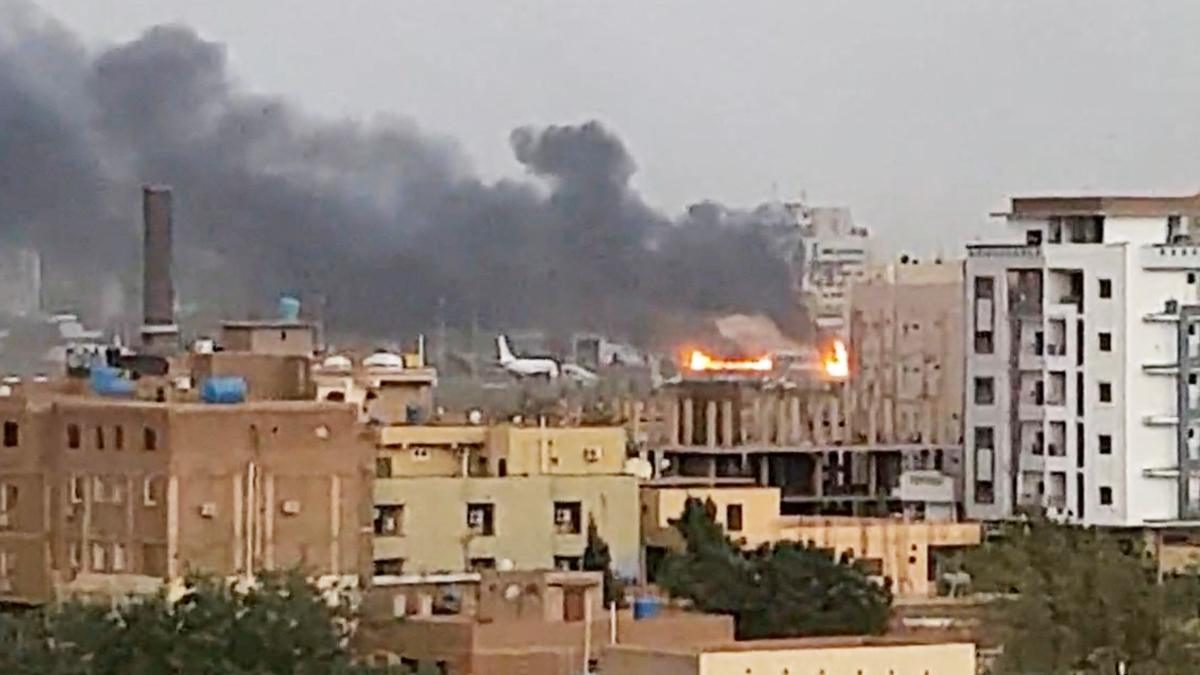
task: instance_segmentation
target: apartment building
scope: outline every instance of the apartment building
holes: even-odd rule
[[[1162,526],[1200,518],[1200,387],[1197,382],[1200,250],[1196,242],[1200,197],[1114,197],[1015,197],[1005,217],[1008,232],[993,242],[968,245],[966,294],[969,322],[966,334],[966,507],[969,514],[982,519],[1006,519],[1026,507],[1044,508],[1057,517],[1089,525]]]
[[[380,429],[375,484],[375,574],[384,575],[504,568],[520,570],[553,569],[580,570],[590,522],[594,522],[601,537],[608,543],[616,571],[632,578],[638,571],[637,478],[624,473],[626,436],[622,427],[563,427],[506,425],[395,425]]]
[[[682,546],[682,541],[670,522],[680,516],[688,499],[698,499],[714,508],[714,518],[728,536],[749,548],[781,541],[803,542],[828,549],[836,556],[849,555],[881,579],[890,579],[895,597],[905,599],[935,596],[940,575],[948,570],[941,561],[962,548],[979,544],[982,539],[980,523],[935,522],[882,518],[862,518],[782,515],[780,511],[780,492],[778,488],[727,485],[715,487],[701,484],[684,484],[678,481],[651,481],[643,485],[640,494],[643,540],[647,546],[646,565],[650,573],[667,550]]]
[[[0,457],[0,599],[31,604],[103,588],[120,594],[148,589],[195,571],[225,576],[292,567],[355,581],[370,573],[370,487],[374,446],[371,437],[363,434],[349,405],[306,401],[259,401],[224,405],[187,401],[149,401],[92,395],[29,395],[11,390],[0,401],[4,434]]]
[[[822,334],[845,340],[849,325],[850,288],[853,282],[864,277],[869,261],[869,230],[855,225],[847,207],[812,207],[801,204],[792,204],[788,206],[799,227],[801,243],[796,259],[797,276],[794,282],[802,304],[806,307]]]
[[[963,261],[933,259],[923,262],[904,255],[895,262],[871,268],[864,278],[851,287],[849,345],[852,372],[847,380],[849,425],[859,443],[889,442],[962,444],[963,406]]]

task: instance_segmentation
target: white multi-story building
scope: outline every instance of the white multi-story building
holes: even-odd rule
[[[850,289],[852,283],[864,277],[869,260],[869,232],[866,228],[855,226],[847,207],[811,207],[798,203],[787,205],[799,225],[801,244],[795,261],[798,272],[795,281],[796,290],[819,330],[824,334],[846,340],[849,323]]]
[[[968,245],[965,416],[966,508],[969,516],[984,519],[1007,519],[1025,507],[1044,507],[1052,515],[1089,525],[1152,526],[1200,520],[1200,299],[1196,280],[1200,274],[1200,197],[1059,197],[1014,199],[1006,217],[1010,236],[997,243]]]

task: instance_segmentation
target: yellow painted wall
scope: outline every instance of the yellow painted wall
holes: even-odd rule
[[[625,460],[626,430],[622,427],[520,427],[504,424],[489,429],[487,450],[493,475],[498,474],[498,462],[502,457],[506,460],[507,475],[534,475],[542,473],[558,475],[589,475],[622,473]],[[591,461],[584,455],[587,448],[599,449],[599,456]]]
[[[643,530],[648,534],[670,527],[670,519],[678,518],[688,498],[711,499],[717,506],[717,521],[724,527],[728,504],[743,504],[743,527],[741,532],[727,532],[732,538],[744,540],[746,547],[781,540],[810,542],[819,547],[832,549],[836,557],[846,552],[856,558],[880,559],[882,566],[882,575],[893,580],[893,591],[897,597],[923,597],[933,594],[937,587],[928,580],[929,548],[939,546],[966,546],[980,544],[981,531],[979,523],[912,522],[883,518],[832,518],[784,516],[779,515],[779,491],[775,488],[716,487],[712,488],[668,487],[645,487],[641,492]]]
[[[701,654],[698,675],[780,675],[786,672],[790,675],[976,675],[975,645],[967,643],[926,645],[858,646],[843,648],[716,652]]]
[[[551,569],[555,556],[581,556],[586,544],[586,532],[589,515],[595,518],[601,536],[608,542],[616,568],[624,575],[633,576],[637,570],[640,536],[637,509],[637,482],[633,476],[547,476],[492,478],[464,478],[438,477],[378,479],[375,483],[375,503],[404,505],[403,536],[374,538],[374,559],[405,558],[405,573],[463,570],[466,560],[481,557],[512,560],[517,569]],[[495,536],[470,536],[466,513],[468,502],[494,504]],[[558,534],[554,521],[554,502],[582,502],[580,534]]]

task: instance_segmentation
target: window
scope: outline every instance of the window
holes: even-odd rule
[[[91,571],[101,572],[106,571],[108,561],[106,546],[97,542],[92,544]]]
[[[1112,403],[1112,387],[1111,383],[1105,382],[1100,382],[1098,386],[1099,390],[1099,401],[1102,403]]]
[[[427,461],[430,457],[430,452],[428,447],[416,447],[412,449],[412,456],[414,461]]]
[[[1108,434],[1100,434],[1098,437],[1098,452],[1102,455],[1112,455],[1112,436]]]
[[[582,569],[582,559],[578,556],[554,556],[554,565],[555,569],[565,571],[578,571]]]
[[[13,421],[5,421],[3,425],[3,445],[8,448],[17,447],[19,444],[19,426],[17,422]]]
[[[725,519],[726,517],[726,530],[729,532],[740,532],[743,528],[743,506],[740,504],[729,504],[726,507]]]
[[[991,405],[995,403],[995,385],[993,377],[976,377],[974,380],[974,401],[976,405]]]
[[[883,562],[881,558],[857,558],[854,562],[855,566],[859,568],[863,573],[869,576],[883,576]]]
[[[1042,230],[1027,230],[1026,235],[1026,244],[1030,246],[1040,246],[1042,242]]]
[[[123,427],[118,425],[114,427],[114,450],[122,450],[124,445],[124,438]]]
[[[126,549],[124,545],[119,543],[113,544],[112,555],[112,572],[124,572],[126,568]]]
[[[492,570],[496,568],[496,562],[494,557],[477,557],[469,559],[469,569],[473,571]]]
[[[0,483],[0,513],[11,511],[16,509],[19,496],[19,489],[17,485],[9,483]]]
[[[993,333],[990,331],[980,331],[975,333],[974,348],[976,354],[992,354],[994,351],[994,346]]]
[[[1101,505],[1112,505],[1113,501],[1112,487],[1104,486],[1099,488],[1099,501]]]
[[[1099,350],[1102,352],[1112,352],[1112,334],[1109,332],[1099,332]]]
[[[392,459],[389,457],[378,457],[375,464],[376,468],[376,478],[391,478],[393,474],[393,468]]]
[[[373,565],[374,569],[373,571],[375,576],[394,576],[403,574],[404,562],[404,558],[387,558],[375,560]]]
[[[494,505],[489,503],[471,503],[467,505],[467,526],[471,533],[476,536],[494,536]]]
[[[69,424],[67,427],[67,444],[69,449],[78,449],[80,446],[80,427],[76,424]]]
[[[71,476],[69,480],[69,489],[70,499],[72,503],[77,504],[84,502],[84,489],[80,477],[76,476]]]
[[[103,426],[97,426],[95,429],[95,446],[97,450],[105,450],[105,435]]]
[[[147,451],[153,451],[157,449],[157,435],[155,430],[146,426],[143,430],[143,449]]]
[[[554,523],[555,529],[558,534],[580,534],[582,530],[581,519],[582,521],[582,506],[581,502],[576,501],[572,502],[554,502]]]
[[[161,497],[161,479],[153,477],[146,477],[143,481],[143,505],[149,507],[158,505]]]
[[[1112,283],[1110,279],[1101,278],[1099,281],[1099,297],[1103,299],[1108,299],[1112,297]]]
[[[994,278],[989,276],[977,276],[974,280],[975,299],[994,299]]]
[[[382,505],[375,507],[374,533],[379,536],[402,536],[404,532],[404,505]]]
[[[92,503],[102,503],[106,501],[105,486],[104,479],[100,476],[94,476],[92,479]]]
[[[7,578],[15,573],[16,562],[16,558],[14,553],[10,551],[4,551],[0,550],[0,578]]]
[[[114,504],[124,504],[125,492],[124,478],[117,477],[112,479],[109,486],[110,490],[109,501]]]
[[[80,542],[69,542],[68,549],[68,556],[70,565],[72,569],[79,569],[82,564],[82,560]]]

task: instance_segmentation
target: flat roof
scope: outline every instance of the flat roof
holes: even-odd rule
[[[697,655],[707,653],[833,649],[846,649],[866,647],[895,647],[949,645],[976,645],[963,632],[947,631],[943,632],[923,631],[919,633],[911,633],[875,636],[827,636],[739,641],[733,642],[663,645],[616,644],[606,647],[645,653],[663,653],[685,655]]]
[[[1174,215],[1200,215],[1200,194],[1181,196],[1037,196],[1012,198],[1010,212],[993,214],[1012,218],[1029,217],[1080,216],[1156,217]]]
[[[237,320],[223,321],[221,324],[222,328],[245,329],[269,329],[292,328],[315,328],[315,323],[297,320],[270,319],[268,320]]]
[[[690,487],[707,488],[730,487],[758,487],[756,479],[749,477],[704,477],[682,476],[668,476],[642,481],[639,487],[648,488],[685,488]],[[774,489],[778,490],[778,487],[760,487],[765,490]]]
[[[809,443],[774,445],[757,443],[729,447],[698,445],[663,445],[652,449],[662,452],[676,454],[721,455],[738,456],[744,454],[799,454],[838,451],[863,452],[896,452],[930,450],[962,450],[963,446],[956,443],[936,444],[932,443],[926,444],[905,443],[891,444],[847,444],[841,445],[830,443],[817,444]]]
[[[345,411],[352,407],[350,403],[310,400],[252,400],[235,403],[207,403],[200,401],[154,401],[112,396],[59,394],[47,396],[46,402],[57,405],[64,404],[76,407],[99,408],[110,408],[114,407],[129,408],[156,409],[184,412],[207,412],[211,411],[228,413],[245,412],[284,412]]]

